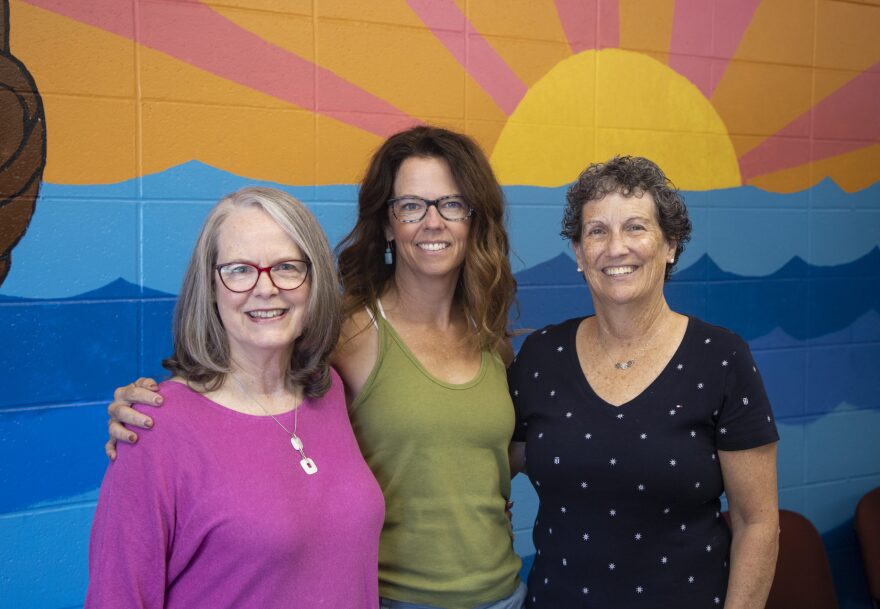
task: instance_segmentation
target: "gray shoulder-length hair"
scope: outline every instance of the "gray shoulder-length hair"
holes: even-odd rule
[[[291,390],[300,386],[308,397],[320,397],[330,388],[331,380],[328,359],[338,340],[341,322],[340,295],[333,257],[325,235],[317,221],[304,205],[289,195],[277,189],[260,187],[247,187],[225,197],[210,211],[196,242],[175,309],[173,327],[173,355],[163,361],[163,366],[171,372],[210,391],[222,386],[231,364],[228,338],[218,313],[215,298],[217,252],[219,228],[234,210],[256,206],[271,216],[296,244],[310,263],[310,291],[304,318],[302,333],[295,341],[286,375],[286,383]]]

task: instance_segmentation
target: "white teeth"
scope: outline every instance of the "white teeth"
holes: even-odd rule
[[[636,267],[630,266],[622,266],[620,267],[611,267],[604,269],[604,274],[612,276],[623,275],[633,273]]]
[[[276,309],[272,310],[263,310],[253,311],[247,312],[247,315],[252,318],[258,318],[265,319],[277,317],[281,315],[285,312],[285,309]]]
[[[438,251],[448,248],[450,244],[443,242],[444,243],[432,242],[430,243],[419,243],[418,246],[420,248],[429,251]]]

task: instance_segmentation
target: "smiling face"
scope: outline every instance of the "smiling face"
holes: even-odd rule
[[[239,361],[249,357],[263,359],[268,356],[287,357],[295,340],[301,335],[310,289],[311,277],[296,290],[280,290],[273,285],[267,273],[262,273],[255,287],[248,292],[236,293],[227,289],[218,278],[215,271],[215,297],[220,318],[227,333],[232,361]],[[246,262],[262,267],[268,267],[283,261],[304,258],[300,249],[283,229],[264,211],[257,207],[245,207],[231,212],[219,229],[217,263]]]
[[[587,202],[583,205],[581,241],[572,243],[573,251],[588,283],[596,307],[630,304],[649,304],[663,298],[663,287],[666,264],[675,256],[675,244],[667,242],[658,223],[656,208],[652,195],[646,193],[641,196],[624,196],[618,193],[610,193],[601,199]]]
[[[395,241],[396,255],[395,277],[399,280],[407,278],[445,277],[457,280],[467,252],[467,241],[470,228],[470,220],[458,221],[447,221],[440,216],[435,206],[428,208],[426,215],[420,222],[404,223],[397,220],[389,209],[386,230],[386,239]],[[393,197],[412,195],[431,200],[446,196],[460,193],[446,161],[436,157],[414,157],[408,158],[402,162],[395,178]]]

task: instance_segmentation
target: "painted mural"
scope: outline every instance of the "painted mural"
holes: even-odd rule
[[[46,158],[46,139],[44,117],[41,101],[34,82],[26,67],[9,52],[9,11],[8,0],[4,0],[0,5],[0,127],[4,136],[0,140],[0,286],[8,274],[11,258],[11,251],[24,234],[34,211]]]
[[[870,608],[851,520],[858,497],[880,483],[880,122],[880,4],[821,0],[218,0],[11,0],[0,37],[0,426],[0,607],[73,607],[83,603],[88,531],[104,467],[105,408],[114,387],[142,375],[164,375],[159,362],[170,350],[170,316],[192,242],[208,209],[220,196],[247,184],[276,185],[308,204],[335,243],[353,224],[358,181],[369,156],[387,134],[416,123],[431,123],[470,133],[487,152],[505,188],[519,294],[518,328],[533,328],[590,311],[588,294],[559,230],[565,188],[585,165],[623,152],[655,159],[686,194],[695,233],[666,292],[673,308],[733,329],[749,341],[764,376],[782,435],[779,460],[781,505],[808,515],[824,535],[842,607]],[[522,476],[515,481],[516,549],[528,558],[535,497]]]

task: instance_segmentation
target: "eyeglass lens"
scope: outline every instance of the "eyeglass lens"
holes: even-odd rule
[[[278,289],[285,290],[295,289],[302,285],[308,275],[309,266],[305,261],[291,260],[279,263],[271,267],[261,268],[248,263],[237,262],[221,265],[218,269],[221,280],[226,287],[232,291],[239,292],[249,291],[255,287],[262,272],[267,272],[272,282]]]
[[[400,197],[391,200],[392,212],[397,219],[402,222],[417,222],[424,218],[429,206],[435,206],[441,216],[445,219],[451,221],[461,221],[471,216],[471,207],[459,196],[452,195],[433,200],[429,200],[413,196]]]

